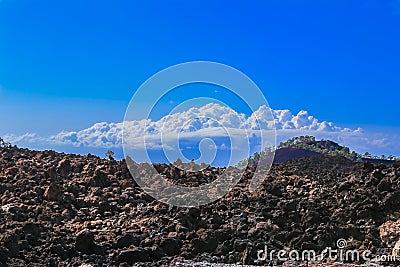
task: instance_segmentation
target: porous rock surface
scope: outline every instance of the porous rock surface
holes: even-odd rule
[[[112,161],[89,155],[85,156],[59,153],[52,151],[34,151],[17,148],[1,148],[0,156],[0,266],[103,266],[155,266],[170,265],[186,261],[200,262],[237,263],[263,265],[267,262],[257,262],[257,251],[267,246],[272,249],[312,249],[319,251],[329,246],[334,247],[338,238],[349,240],[348,247],[355,249],[368,249],[375,252],[380,248],[394,245],[399,237],[388,230],[400,217],[400,169],[390,166],[355,163],[343,158],[327,156],[309,157],[274,165],[262,185],[257,191],[250,193],[247,188],[254,169],[248,169],[235,189],[216,202],[197,208],[177,208],[158,202],[141,190],[135,183],[126,167],[125,161]],[[157,165],[158,170],[172,174],[170,179],[201,177],[205,182],[213,180],[223,169],[208,168],[194,175],[187,175],[167,165]]]

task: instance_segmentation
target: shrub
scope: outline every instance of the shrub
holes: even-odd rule
[[[106,153],[106,157],[110,160],[115,160],[114,157],[115,153],[111,150],[108,150]]]
[[[12,147],[11,143],[7,142],[2,138],[0,136],[0,148],[10,148]]]

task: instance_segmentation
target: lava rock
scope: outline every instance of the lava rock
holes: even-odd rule
[[[8,254],[10,258],[18,258],[20,254],[20,248],[19,246],[20,236],[15,233],[7,233],[3,235],[2,234],[1,241],[4,245],[4,247],[8,249],[9,253],[10,254]]]
[[[46,189],[43,196],[48,200],[53,201],[55,201],[59,199],[60,197],[60,189],[57,184],[53,184],[55,183],[52,184],[46,188]]]
[[[96,170],[93,177],[89,179],[88,185],[94,187],[107,187],[111,185],[111,182],[109,178],[107,173],[101,170]]]
[[[256,264],[257,250],[262,249],[267,245],[269,249],[315,249],[317,253],[324,248],[334,246],[339,238],[354,239],[349,246],[374,251],[383,246],[392,247],[400,240],[398,221],[400,217],[400,174],[397,167],[358,163],[336,156],[322,156],[302,158],[272,165],[270,172],[265,172],[265,180],[255,192],[249,192],[248,187],[256,168],[249,166],[236,186],[222,198],[207,205],[190,209],[169,206],[157,201],[137,186],[127,168],[126,162],[131,161],[133,173],[144,178],[151,174],[149,164],[136,164],[132,160],[112,161],[91,155],[84,156],[45,151],[40,152],[17,148],[0,148],[0,266],[76,266],[131,266],[170,266],[183,259],[192,262],[214,262]],[[166,164],[158,164],[157,169],[172,183],[193,186],[217,180],[223,172],[228,180],[240,173],[234,168],[219,168],[209,167],[197,172],[184,171]],[[219,191],[219,183],[210,195]]]
[[[96,245],[94,242],[94,234],[91,232],[87,230],[80,231],[77,235],[75,243],[75,249],[80,252],[89,254],[94,252]]]
[[[10,251],[5,247],[0,246],[0,263],[4,263],[8,262],[11,255]]]
[[[61,176],[66,177],[70,174],[71,170],[71,163],[69,159],[67,158],[65,158],[60,161],[57,168]]]
[[[41,232],[41,229],[39,224],[35,223],[34,223],[29,222],[25,223],[22,229],[25,234],[27,234],[31,235],[35,237],[39,237]]]
[[[118,256],[117,261],[119,263],[124,263],[131,264],[131,265],[138,262],[145,262],[150,260],[150,253],[144,249],[135,247],[127,250],[121,251]]]
[[[139,239],[135,237],[131,234],[126,234],[126,235],[118,237],[117,240],[116,247],[119,248],[125,248],[130,246],[133,245],[137,246],[139,243]]]
[[[177,255],[181,252],[181,247],[179,243],[176,239],[168,238],[164,238],[166,239],[162,239],[160,243],[160,247],[168,256],[172,256]]]
[[[388,221],[383,224],[379,227],[379,233],[381,240],[387,244],[389,246],[393,246],[400,238],[400,220],[396,221]]]

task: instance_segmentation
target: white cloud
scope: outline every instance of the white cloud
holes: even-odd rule
[[[13,144],[26,143],[28,144],[38,142],[42,142],[45,140],[37,135],[38,134],[32,133],[25,133],[27,134],[20,135],[8,134],[4,136],[3,135],[3,139]]]
[[[254,138],[254,147],[259,138],[260,128],[271,134],[271,130],[275,124],[277,136],[277,143],[291,137],[301,135],[313,135],[320,139],[329,139],[348,146],[361,153],[366,151],[380,153],[382,149],[392,154],[394,149],[399,149],[399,145],[393,142],[399,138],[388,135],[365,133],[360,129],[351,129],[338,126],[331,122],[319,120],[304,110],[294,114],[289,110],[273,110],[265,106],[260,107],[249,116],[237,112],[226,106],[212,103],[199,107],[194,107],[184,111],[162,117],[160,120],[154,121],[144,119],[126,122],[125,127],[130,130],[125,132],[124,138],[134,147],[141,148],[145,145],[149,149],[157,150],[163,148],[170,151],[176,150],[177,140],[185,142],[186,147],[204,138],[217,139],[216,148],[225,150],[229,147],[228,140],[233,150],[244,150],[243,136]],[[114,123],[100,122],[86,129],[75,131],[64,131],[48,137],[43,137],[30,133],[19,136],[13,135],[4,136],[5,140],[17,145],[30,147],[41,143],[41,147],[53,148],[53,146],[61,147],[94,148],[122,148],[122,132],[124,127],[123,123]],[[143,144],[143,134],[146,134],[146,144]],[[269,116],[273,113],[273,118]]]
[[[303,131],[341,133],[345,132],[350,133],[358,133],[361,129],[352,130],[352,129],[335,126],[332,122],[320,121],[303,110],[297,114],[293,114],[288,110],[273,110],[265,106],[262,106],[247,118],[243,113],[239,113],[228,107],[214,103],[210,103],[200,107],[194,107],[182,112],[168,115],[157,121],[145,120],[127,121],[125,127],[129,130],[127,138],[133,141],[142,137],[145,132],[148,137],[149,142],[159,140],[161,132],[165,140],[171,140],[178,132],[182,138],[192,138],[196,136],[220,136],[225,134],[222,129],[258,130],[271,130],[275,126],[278,132],[284,130],[289,130],[289,134],[295,131]],[[40,137],[35,134],[26,134],[19,136],[9,135],[4,137],[9,141],[16,144],[22,143],[43,142],[58,145],[67,145],[79,147],[102,147],[109,148],[122,146],[122,137],[123,123],[115,123],[99,122],[88,128],[78,131],[63,131],[47,138]],[[158,147],[157,142],[154,144],[147,143],[151,146]],[[269,116],[273,114],[273,119]]]
[[[69,132],[67,131],[63,131],[56,135],[50,136],[49,141],[58,145],[63,144],[77,146],[100,147],[112,148],[113,147],[118,147],[122,145],[122,123],[114,123],[100,122],[102,123],[97,123],[90,127],[86,129],[79,131],[73,131]]]

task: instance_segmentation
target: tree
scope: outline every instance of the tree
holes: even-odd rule
[[[278,147],[278,148],[282,148],[286,146],[285,142],[280,142],[279,146]]]
[[[3,139],[0,137],[0,148],[10,148],[12,146],[11,143],[7,142]]]
[[[106,156],[109,160],[113,160],[111,161],[115,160],[114,157],[115,153],[111,150],[109,150],[106,152]]]
[[[341,150],[342,153],[343,151],[343,154],[350,154],[350,149],[347,147],[343,147]],[[332,147],[331,148],[332,150]]]

